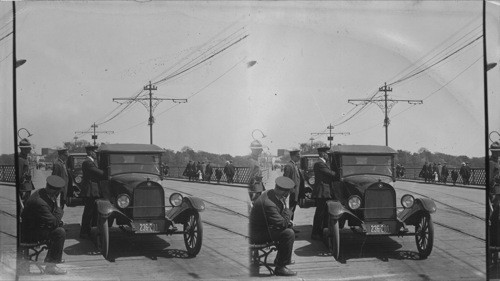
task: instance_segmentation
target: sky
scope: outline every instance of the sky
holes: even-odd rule
[[[41,148],[56,148],[75,138],[92,141],[89,131],[95,122],[98,130],[114,132],[98,134],[98,142],[119,143],[150,143],[149,107],[137,102],[121,105],[112,98],[147,98],[148,92],[142,89],[151,81],[158,88],[152,92],[153,97],[168,99],[187,99],[187,103],[175,103],[171,100],[163,100],[154,108],[153,142],[161,147],[177,151],[185,147],[219,154],[248,155],[252,139],[260,140],[268,152],[275,155],[278,149],[289,149],[314,140],[328,144],[327,135],[312,135],[312,133],[327,133],[330,123],[334,128],[334,144],[385,144],[384,111],[375,103],[348,103],[349,99],[381,100],[384,93],[377,90],[386,83],[392,88],[387,99],[398,100],[389,111],[388,143],[392,148],[415,152],[421,148],[452,155],[485,156],[485,123],[483,50],[481,1],[321,1],[317,2],[279,1],[231,1],[217,2],[129,1],[83,2],[16,2],[17,17],[16,28],[17,58],[28,61],[17,69],[17,126],[28,130],[38,153]],[[2,97],[0,105],[2,119],[12,120],[12,34],[0,41],[0,64]],[[487,7],[487,45],[487,61],[500,62],[498,28],[500,19],[498,3],[489,1]],[[500,70],[500,65],[488,72],[488,86],[490,130],[500,130],[500,110],[490,110],[500,103]],[[0,7],[0,39],[12,29],[12,3],[1,2]],[[13,151],[14,136],[2,133],[0,154]],[[1,122],[2,132],[13,132],[12,122]],[[406,100],[422,101],[422,104],[410,104]]]

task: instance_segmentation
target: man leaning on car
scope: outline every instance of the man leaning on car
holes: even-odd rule
[[[84,199],[84,210],[82,216],[81,226],[80,233],[80,238],[90,238],[91,224],[92,218],[97,215],[94,212],[94,205],[95,199],[100,197],[98,185],[98,181],[103,178],[103,171],[97,168],[96,160],[96,154],[97,146],[88,146],[84,148],[86,149],[87,157],[82,164],[82,174],[83,172],[81,187],[81,194]]]
[[[313,221],[313,227],[311,237],[314,240],[321,240],[323,235],[323,227],[325,218],[326,206],[326,201],[334,197],[332,188],[335,172],[330,169],[330,164],[328,161],[328,156],[327,151],[331,148],[327,147],[321,147],[317,149],[320,157],[320,161],[316,162],[313,167],[315,178],[315,183],[312,196],[316,199],[316,208]]]
[[[274,264],[276,265],[275,274],[281,276],[295,276],[296,272],[290,270],[286,266],[293,263],[291,259],[295,237],[294,231],[292,229],[293,222],[291,220],[292,212],[286,206],[286,197],[289,195],[295,184],[290,178],[282,176],[275,179],[275,188],[264,192],[255,200],[250,215],[250,243],[260,244],[273,241],[278,242],[277,249],[277,255]]]

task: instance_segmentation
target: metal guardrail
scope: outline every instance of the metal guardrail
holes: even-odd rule
[[[484,168],[471,168],[471,176],[469,180],[470,185],[486,185],[486,172]],[[415,168],[412,167],[408,168],[405,167],[405,173],[404,178],[413,180],[424,181],[424,179],[419,176],[420,172],[422,169],[421,167]],[[449,168],[449,175],[446,180],[448,183],[452,183],[451,174],[452,170],[457,171],[458,177],[456,183],[463,184],[463,180],[459,172],[459,168]]]
[[[15,183],[16,181],[16,174],[15,176],[16,170],[14,165],[0,165],[0,182],[2,182]]]

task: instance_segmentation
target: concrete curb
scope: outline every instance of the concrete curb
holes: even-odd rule
[[[485,190],[486,188],[485,186],[477,185],[469,185],[457,184],[455,185],[451,184],[433,183],[426,183],[422,181],[418,180],[406,179],[398,179],[397,181],[415,182],[418,183],[426,184],[430,184],[438,186],[444,186],[461,188],[472,189],[480,189]]]

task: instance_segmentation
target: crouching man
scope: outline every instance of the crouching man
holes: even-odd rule
[[[291,259],[295,235],[292,227],[293,223],[291,220],[292,212],[286,206],[286,199],[295,185],[295,183],[289,178],[281,176],[277,178],[275,182],[276,184],[274,189],[263,192],[256,200],[253,205],[250,215],[250,243],[255,244],[261,244],[274,241],[278,243],[277,248],[277,256],[275,260],[276,269],[274,274],[282,276],[294,276],[297,274],[286,267],[286,266],[293,263]]]
[[[48,274],[66,274],[66,271],[56,266],[59,263],[64,263],[62,256],[66,235],[64,228],[62,228],[62,222],[63,210],[57,204],[57,198],[59,194],[63,189],[66,183],[65,180],[58,176],[52,175],[47,178],[46,187],[35,191],[29,198],[21,215],[22,221],[22,240],[28,242],[43,241],[48,240],[48,251],[45,260],[47,264],[45,272]]]

